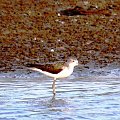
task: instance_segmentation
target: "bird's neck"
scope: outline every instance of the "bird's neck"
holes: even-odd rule
[[[70,65],[69,64],[68,69],[73,71],[74,67],[75,66]]]

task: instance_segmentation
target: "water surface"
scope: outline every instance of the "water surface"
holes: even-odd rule
[[[52,83],[52,79],[45,76],[41,74],[34,72],[31,73],[20,71],[15,72],[11,73],[1,73],[0,76],[0,120],[43,120],[41,119],[48,120],[120,120],[120,81],[119,70],[117,70],[113,76],[114,71],[112,70],[113,71],[109,74],[106,73],[105,76],[98,74],[99,73],[97,70],[97,76],[95,72],[91,72],[95,74],[87,74],[80,75],[77,71],[72,74],[69,78],[63,79],[57,81],[56,84],[57,90],[56,88],[57,93],[55,97],[52,95],[52,91],[51,87]]]

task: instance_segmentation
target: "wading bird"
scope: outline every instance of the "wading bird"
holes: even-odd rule
[[[53,78],[54,79],[53,82],[52,87],[54,96],[56,94],[55,89],[55,85],[56,79],[60,78],[64,78],[69,76],[73,73],[74,67],[78,65],[78,60],[76,58],[72,57],[71,57],[66,61],[68,62],[66,62],[59,68],[54,68],[52,64],[43,64],[45,65],[37,64],[27,64],[27,67],[29,67],[29,69],[36,71],[37,71],[46,75]]]

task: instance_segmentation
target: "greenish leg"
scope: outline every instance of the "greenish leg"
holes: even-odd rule
[[[53,92],[54,96],[56,94],[55,89],[55,85],[56,79],[55,77],[52,85]]]

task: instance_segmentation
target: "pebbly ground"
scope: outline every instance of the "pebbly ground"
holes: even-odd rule
[[[50,1],[46,0],[25,0],[27,1],[21,0],[5,0],[0,2],[0,62],[0,70],[10,70],[15,66],[23,66],[27,63],[42,63],[49,62],[60,61],[70,56],[76,56],[79,60],[79,64],[88,64],[93,62],[97,65],[102,67],[107,65],[111,63],[115,63],[120,64],[120,0],[113,0],[115,1],[109,0],[105,1],[99,0],[89,0],[85,1],[79,0],[69,0],[71,1],[57,0],[59,1],[54,0]],[[75,6],[79,6],[86,10],[89,9],[95,10],[99,10],[103,9],[109,11],[110,15],[101,14],[79,15],[73,16],[59,15],[60,11],[70,8],[74,8]]]

